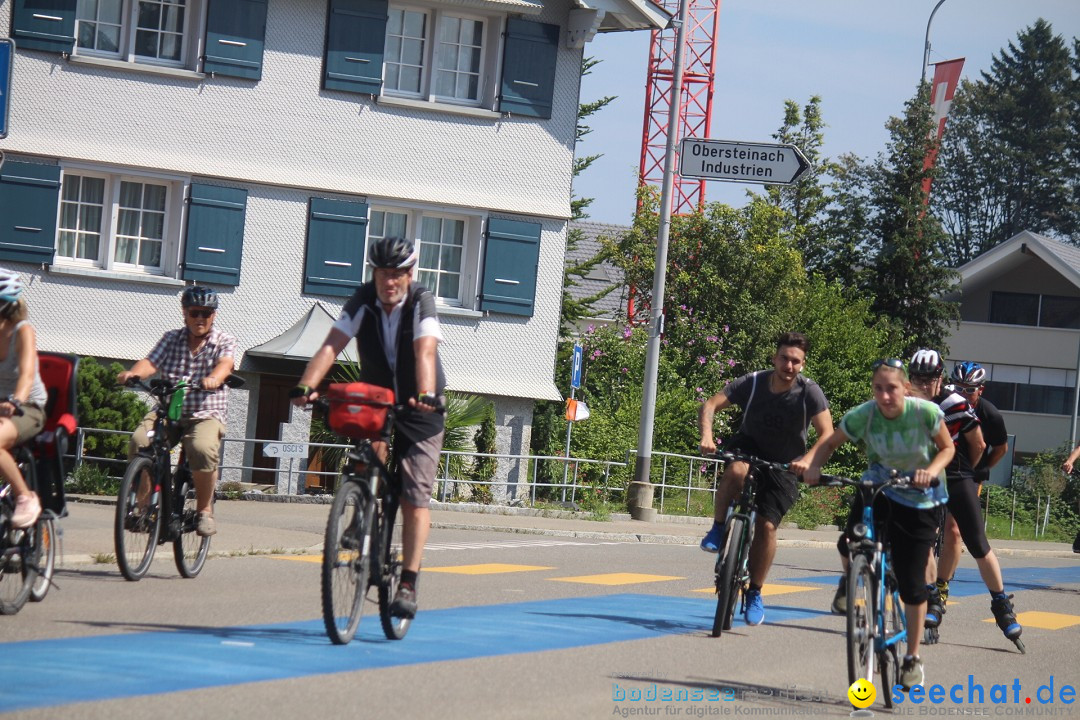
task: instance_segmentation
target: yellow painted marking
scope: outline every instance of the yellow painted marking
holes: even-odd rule
[[[558,578],[549,578],[549,580],[611,586],[686,579],[681,577],[633,573],[609,573],[596,575]]]
[[[424,572],[438,572],[451,574],[480,575],[547,570],[556,569],[551,567],[494,563],[424,568]]]
[[[1017,619],[1023,627],[1034,627],[1045,629],[1059,630],[1076,625],[1080,625],[1080,616],[1040,611],[1026,611],[1017,614]],[[996,622],[995,618],[984,619],[984,622],[992,623]]]
[[[817,590],[821,588],[814,586],[809,586],[765,583],[762,588],[762,596],[778,595]],[[692,592],[715,594],[716,590],[714,586],[695,590]]]
[[[322,555],[270,555],[268,556],[264,556],[270,559],[275,559],[314,563],[322,563]]]

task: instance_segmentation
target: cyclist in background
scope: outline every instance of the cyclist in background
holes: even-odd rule
[[[144,379],[159,372],[171,385],[185,380],[189,385],[183,401],[181,419],[176,430],[176,436],[169,439],[171,444],[182,441],[195,484],[198,515],[196,529],[198,536],[206,537],[217,533],[213,514],[213,501],[217,480],[221,441],[224,436],[228,402],[228,388],[223,384],[234,369],[236,339],[213,327],[219,300],[216,293],[211,287],[188,286],[181,295],[184,327],[166,332],[146,357],[136,362],[130,370],[120,372],[115,380],[124,385],[131,379]],[[150,411],[136,429],[129,444],[128,460],[151,443],[148,434],[153,428],[157,411]],[[149,494],[149,478],[144,476],[138,494],[140,500]]]
[[[35,329],[27,320],[27,306],[23,295],[24,287],[19,274],[0,267],[0,389],[0,427],[0,472],[9,483],[15,496],[15,509],[11,521],[14,528],[27,528],[35,523],[42,510],[39,498],[27,485],[12,453],[13,448],[33,438],[43,429],[45,418],[44,410],[47,394],[39,373]],[[22,415],[14,414],[21,407]]]
[[[743,411],[742,423],[737,433],[724,443],[725,447],[777,463],[790,463],[806,452],[807,428],[812,424],[820,438],[832,433],[833,425],[827,400],[817,383],[801,375],[810,344],[805,335],[793,331],[779,335],[771,369],[748,374],[733,381],[703,404],[699,419],[701,432],[700,449],[705,454],[715,453],[717,448],[713,433],[713,416],[718,411],[737,404]],[[759,625],[765,620],[761,591],[776,552],[776,530],[783,517],[798,498],[797,478],[793,473],[770,470],[760,476],[756,500],[758,516],[749,558],[750,581],[746,597],[745,621],[749,625]],[[728,463],[715,495],[714,524],[699,545],[704,551],[716,553],[723,539],[727,510],[742,489],[749,467],[745,462]]]
[[[360,286],[345,304],[338,320],[309,362],[298,385],[290,392],[294,405],[301,406],[319,397],[315,391],[351,338],[356,337],[360,358],[360,381],[394,390],[396,403],[408,397],[408,408],[396,415],[394,449],[402,478],[403,566],[399,588],[389,610],[395,617],[414,618],[417,608],[417,581],[424,547],[430,528],[430,503],[444,432],[444,416],[435,412],[445,406],[445,379],[438,351],[441,334],[435,308],[435,298],[429,290],[411,281],[418,255],[411,240],[394,237],[373,240],[368,251],[368,262],[373,268],[373,280]],[[382,441],[373,443],[381,459],[387,460],[387,445]]]
[[[872,385],[874,398],[845,413],[836,432],[819,440],[803,459],[792,464],[792,471],[800,473],[809,485],[816,484],[821,474],[821,468],[839,446],[848,441],[856,442],[866,449],[869,465],[862,479],[885,482],[894,469],[912,478],[912,487],[887,487],[877,498],[873,512],[885,527],[882,536],[890,542],[893,567],[905,609],[907,628],[907,651],[902,664],[900,680],[905,690],[924,683],[923,663],[918,654],[922,633],[911,630],[923,627],[928,595],[926,581],[928,560],[938,527],[937,507],[946,501],[945,469],[954,456],[954,445],[944,422],[944,412],[933,403],[909,395],[910,387],[903,361],[891,357],[873,363]],[[862,517],[862,499],[856,494],[845,533],[838,544],[846,573],[849,562],[847,536]],[[938,487],[930,487],[933,479],[939,479]]]
[[[959,561],[960,549],[956,538],[961,538],[976,561],[981,576],[991,596],[991,609],[1002,632],[1011,640],[1020,636],[1023,627],[1017,622],[1010,598],[1005,592],[1000,565],[986,537],[979,504],[980,483],[975,480],[974,464],[983,459],[986,446],[977,416],[963,397],[948,388],[942,389],[943,363],[937,351],[922,349],[915,353],[909,366],[912,384],[917,390],[928,393],[929,399],[939,404],[945,414],[945,421],[956,446],[956,454],[946,470],[949,496],[946,534],[939,563],[931,562],[932,569],[936,569],[935,583],[930,586],[926,623],[926,627],[937,627],[943,619],[948,597],[948,581],[954,573]],[[966,451],[960,446],[959,437],[962,433],[965,440]]]

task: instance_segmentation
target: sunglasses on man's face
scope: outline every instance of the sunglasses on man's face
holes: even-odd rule
[[[960,388],[963,393],[969,395],[973,395],[977,393],[981,388],[981,386],[968,386]]]
[[[207,319],[214,315],[215,311],[212,309],[196,310],[198,309],[188,309],[188,315],[193,318],[202,319]]]
[[[895,358],[884,358],[876,361],[872,364],[872,370],[876,371],[880,367],[884,366],[896,369],[904,369],[904,364],[902,360]]]

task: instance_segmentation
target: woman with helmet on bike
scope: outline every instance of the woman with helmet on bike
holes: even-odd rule
[[[15,511],[12,517],[12,525],[17,528],[26,528],[34,524],[42,511],[39,497],[27,485],[11,452],[13,448],[31,439],[43,429],[45,418],[44,410],[47,394],[39,374],[35,329],[27,320],[27,306],[23,296],[24,286],[19,275],[11,270],[0,268],[0,399],[0,438],[0,472],[10,484],[15,495]]]
[[[373,267],[373,279],[361,285],[343,307],[341,315],[306,368],[298,384],[290,393],[294,404],[301,407],[318,396],[316,389],[349,341],[355,336],[360,357],[360,382],[393,389],[396,403],[408,402],[408,407],[395,415],[394,448],[402,478],[403,566],[400,585],[389,610],[395,617],[414,618],[417,608],[417,581],[422,553],[430,529],[430,501],[444,433],[444,417],[436,412],[444,405],[445,378],[437,350],[441,335],[433,293],[412,281],[418,254],[412,241],[395,236],[371,240],[368,250],[368,264]],[[375,449],[385,458],[387,444],[378,442]]]
[[[159,372],[172,384],[186,379],[189,388],[184,398],[180,421],[181,435],[170,439],[173,443],[182,441],[195,484],[198,514],[196,533],[203,537],[215,534],[216,528],[213,516],[213,497],[217,479],[221,440],[225,432],[228,398],[224,382],[234,370],[236,338],[212,327],[218,306],[218,296],[212,288],[196,285],[185,288],[181,298],[185,327],[165,333],[146,358],[136,362],[132,368],[117,375],[117,382],[124,385],[132,378],[144,379]],[[151,411],[134,433],[129,444],[129,459],[150,443],[148,432],[152,429],[156,413]],[[145,482],[148,492],[149,478]]]

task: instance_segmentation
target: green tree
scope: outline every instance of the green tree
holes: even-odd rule
[[[474,436],[474,445],[477,453],[492,454],[497,453],[496,440],[496,417],[493,403],[489,401],[484,418]],[[486,457],[477,457],[474,462],[470,476],[473,481],[488,482],[494,477],[496,468],[496,458]]]
[[[1077,62],[1062,37],[1053,34],[1051,24],[1040,18],[991,60],[991,67],[976,83],[965,83],[952,109],[940,159],[941,179],[934,189],[934,203],[953,239],[944,253],[952,263],[962,263],[1025,230],[1068,238],[1080,229],[1080,192],[1075,163],[1080,153],[1076,68]]]
[[[135,393],[124,389],[116,384],[115,376],[125,368],[115,361],[107,366],[92,357],[84,357],[79,362],[77,385],[77,405],[80,427],[86,428],[132,432],[149,411],[148,405]],[[128,439],[126,435],[87,433],[84,437],[83,451],[85,455],[115,459],[127,458]]]
[[[828,186],[829,202],[822,219],[814,255],[814,270],[830,281],[838,282],[845,287],[857,287],[859,270],[865,265],[865,250],[871,243],[870,220],[874,213],[869,192],[873,169],[854,154],[846,153],[840,156],[832,168],[833,176]]]
[[[580,285],[579,281],[587,275],[606,258],[602,252],[579,262],[567,264],[564,271],[563,296],[560,317],[560,326],[566,330],[573,328],[578,321],[595,314],[594,304],[612,292],[616,286],[611,285],[587,297],[576,299],[570,294],[569,289]],[[575,141],[575,149],[592,130],[584,121],[616,99],[616,96],[605,96],[597,100],[579,104]],[[571,200],[571,216],[573,220],[581,220],[588,217],[586,210],[594,199],[573,196]],[[603,154],[575,156],[571,174],[576,178]],[[581,229],[571,228],[567,232],[566,251],[567,255],[573,252],[584,237]],[[593,67],[601,61],[591,57],[587,57],[582,60],[581,76],[588,75]]]
[[[796,184],[787,186],[775,185],[765,186],[769,202],[787,212],[784,228],[802,254],[807,268],[810,272],[827,270],[832,259],[829,246],[822,242],[825,213],[829,201],[824,180],[836,172],[838,166],[823,155],[824,129],[826,125],[822,117],[820,96],[814,95],[802,109],[792,100],[785,100],[783,124],[773,136],[778,141],[798,147],[812,166]]]
[[[959,319],[958,303],[944,298],[958,289],[958,277],[942,260],[941,251],[945,237],[939,221],[927,211],[927,195],[923,188],[925,179],[933,177],[933,170],[925,168],[925,158],[937,143],[932,133],[932,110],[928,102],[925,85],[905,105],[904,116],[891,118],[886,125],[891,135],[886,154],[879,156],[871,180],[870,196],[874,214],[870,221],[873,260],[863,277],[863,290],[873,295],[873,311],[892,319],[896,329],[895,345],[907,354],[921,346],[935,347],[944,352],[950,325]]]

